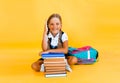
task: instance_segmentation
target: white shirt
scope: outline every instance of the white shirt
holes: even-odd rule
[[[54,37],[49,31],[48,38],[51,38],[51,44],[49,45],[56,46],[58,45],[59,33]],[[68,37],[66,33],[64,32],[62,35],[61,39],[62,41],[63,42],[69,39],[68,38]],[[48,40],[47,39],[47,41],[48,41]]]

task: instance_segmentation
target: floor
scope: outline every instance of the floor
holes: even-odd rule
[[[99,60],[95,64],[89,65],[74,65],[72,66],[73,72],[67,72],[67,77],[63,77],[49,78],[45,78],[43,72],[36,72],[31,69],[31,64],[39,58],[39,56],[38,54],[40,50],[38,49],[1,49],[0,52],[0,83],[41,83],[39,82],[46,83],[50,83],[48,82],[57,83],[75,83],[79,82],[80,83],[120,83],[120,63],[120,59],[119,61],[120,55],[119,50],[111,51],[107,51],[103,49],[99,49]]]

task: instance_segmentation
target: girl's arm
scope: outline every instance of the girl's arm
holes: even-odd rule
[[[49,52],[61,52],[66,54],[67,52],[68,54],[68,40],[67,40],[63,42],[63,48],[53,49],[47,50],[41,53],[43,53],[46,52],[44,53]]]
[[[47,24],[45,24],[44,29],[42,42],[42,50],[45,51],[47,50],[48,45],[47,41],[48,41],[47,35],[48,29]]]

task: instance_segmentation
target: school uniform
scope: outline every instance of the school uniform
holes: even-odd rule
[[[63,42],[69,39],[68,38],[68,37],[66,33],[61,31],[54,37],[51,32],[48,33],[46,38],[48,39],[46,39],[48,43],[48,47],[47,50],[52,49],[62,48],[63,46]],[[66,59],[68,55],[66,53],[65,55]],[[43,60],[41,57],[39,60]]]
[[[48,33],[47,38],[48,45],[48,49],[53,49],[62,48],[63,46],[63,42],[69,39],[68,38],[68,37],[66,33],[61,31],[54,37],[51,32]]]

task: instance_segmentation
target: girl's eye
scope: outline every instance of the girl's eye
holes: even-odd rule
[[[59,23],[56,23],[56,25],[59,25]]]
[[[54,25],[52,22],[50,25]]]
[[[54,24],[52,23],[49,25],[53,26]],[[59,23],[57,23],[54,25],[59,25]]]

